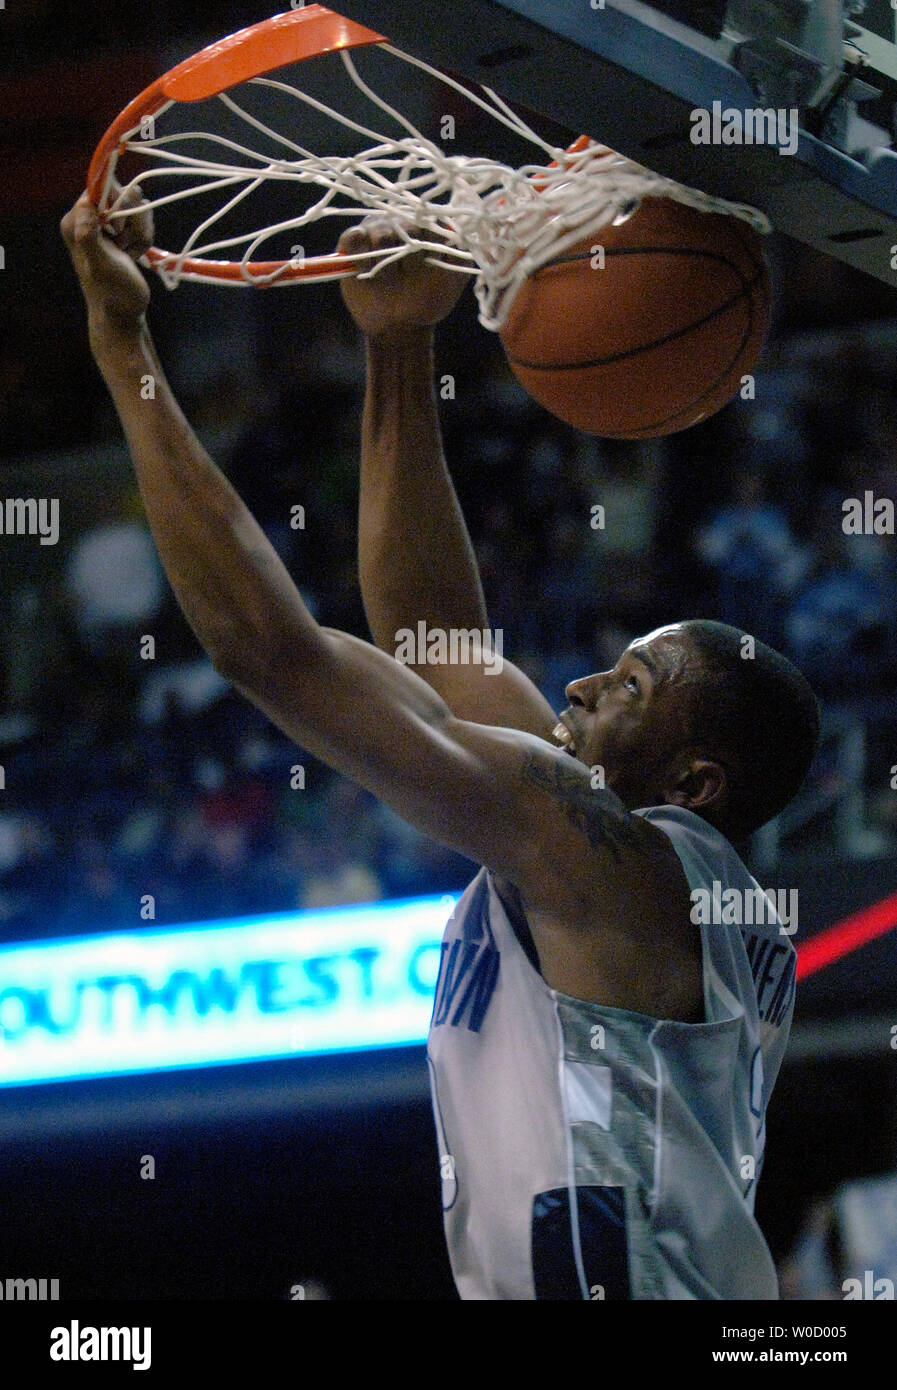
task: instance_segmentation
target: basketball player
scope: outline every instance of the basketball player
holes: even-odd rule
[[[454,307],[462,279],[415,258],[370,281],[344,282],[345,300],[368,341],[368,389],[363,428],[360,578],[375,645],[317,625],[264,534],[190,430],[164,378],[146,323],[149,289],[133,260],[152,239],[147,217],[129,219],[114,244],[84,195],[61,227],[86,296],[91,347],[121,418],[160,555],[185,614],[216,667],[300,746],[369,789],[422,831],[482,865],[447,925],[428,1045],[449,1251],[459,1293],[466,1299],[772,1299],[778,1296],[773,1261],[752,1213],[764,1147],[765,1109],[782,1059],[792,1015],[795,953],[788,933],[772,913],[696,913],[696,901],[757,903],[761,894],[730,843],[751,833],[790,802],[806,774],[818,739],[816,701],[802,676],[779,655],[724,626],[694,621],[670,624],[630,644],[613,669],[572,682],[561,718],[513,665],[401,665],[394,659],[399,628],[488,629],[476,565],[443,460],[431,376],[431,328]],[[343,237],[342,249],[363,249],[387,234],[367,222]]]

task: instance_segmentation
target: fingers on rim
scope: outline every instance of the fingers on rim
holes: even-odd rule
[[[371,214],[360,223],[346,230],[341,236],[338,243],[338,249],[345,254],[355,254],[371,250],[385,250],[401,245],[403,240],[395,230],[392,224],[380,214]]]
[[[345,254],[356,254],[371,249],[370,238],[360,225],[345,230],[340,237],[336,249]]]
[[[72,219],[71,226],[75,239],[85,240],[92,238],[98,228],[98,214],[96,209],[90,201],[83,202],[79,200],[72,211]]]
[[[135,184],[125,189],[114,202],[112,206],[113,209],[132,208],[139,206],[145,201],[142,191],[139,184]]]
[[[392,225],[384,219],[375,217],[369,231],[372,247],[376,249],[386,249],[398,246],[402,243],[403,238],[399,236]]]
[[[86,189],[60,221],[60,229],[64,238],[69,242],[86,239],[93,234],[98,217],[97,210],[91,200]]]

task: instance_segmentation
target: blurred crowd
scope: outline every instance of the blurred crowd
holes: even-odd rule
[[[493,627],[502,629],[504,654],[525,668],[560,710],[568,680],[612,663],[631,637],[676,617],[711,616],[742,626],[793,656],[827,702],[889,698],[897,688],[897,549],[894,534],[847,534],[842,521],[847,498],[897,498],[895,383],[872,339],[777,361],[757,379],[755,398],[670,441],[626,444],[579,437],[532,404],[512,381],[492,338],[445,331],[438,370],[452,374],[441,408],[447,454],[478,553]],[[0,754],[5,782],[0,821],[0,933],[7,940],[280,911],[458,889],[472,873],[468,862],[427,841],[385,807],[296,748],[226,685],[196,645],[168,589],[135,490],[116,488],[79,534],[68,537],[64,562],[50,582],[37,575],[6,596],[5,708],[0,719]],[[321,324],[313,363],[289,373],[258,357],[266,391],[249,390],[237,363],[209,373],[185,403],[196,428],[223,438],[216,457],[258,518],[319,621],[367,637],[355,556],[362,359],[334,301],[333,322]]]

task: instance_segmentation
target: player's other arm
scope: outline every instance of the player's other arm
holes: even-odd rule
[[[433,326],[451,311],[467,278],[426,264],[421,255],[405,259],[368,281],[343,281],[343,297],[366,337],[367,385],[363,420],[359,530],[359,573],[363,599],[372,635],[380,650],[395,654],[399,630],[416,632],[421,621],[430,629],[489,632],[489,621],[475,555],[444,456],[434,387]],[[480,665],[421,665],[415,669],[445,700],[457,716],[486,724],[518,728],[548,739],[557,719],[546,700],[519,669],[503,659],[499,670]],[[392,241],[383,221],[370,219],[342,236],[341,249],[354,252]]]

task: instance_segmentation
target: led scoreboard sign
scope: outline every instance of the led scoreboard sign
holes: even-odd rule
[[[422,1044],[426,1038],[440,966],[442,936],[457,897],[447,894],[391,902],[0,946],[0,1087]],[[823,886],[808,880],[800,889],[812,921],[825,920],[833,908],[850,914],[797,943],[798,1012],[818,1015],[879,996],[890,1001],[897,922],[897,892],[850,911],[858,894],[856,884],[836,879]],[[438,1018],[460,983],[460,975],[447,963]],[[482,1002],[494,983],[472,972],[464,987]],[[831,972],[835,968],[854,972],[838,985]],[[884,864],[880,881],[892,885],[894,871]]]
[[[0,1085],[6,1086],[423,1043],[426,1037],[439,967],[441,936],[456,899],[446,895],[346,908],[329,909],[0,947]]]

